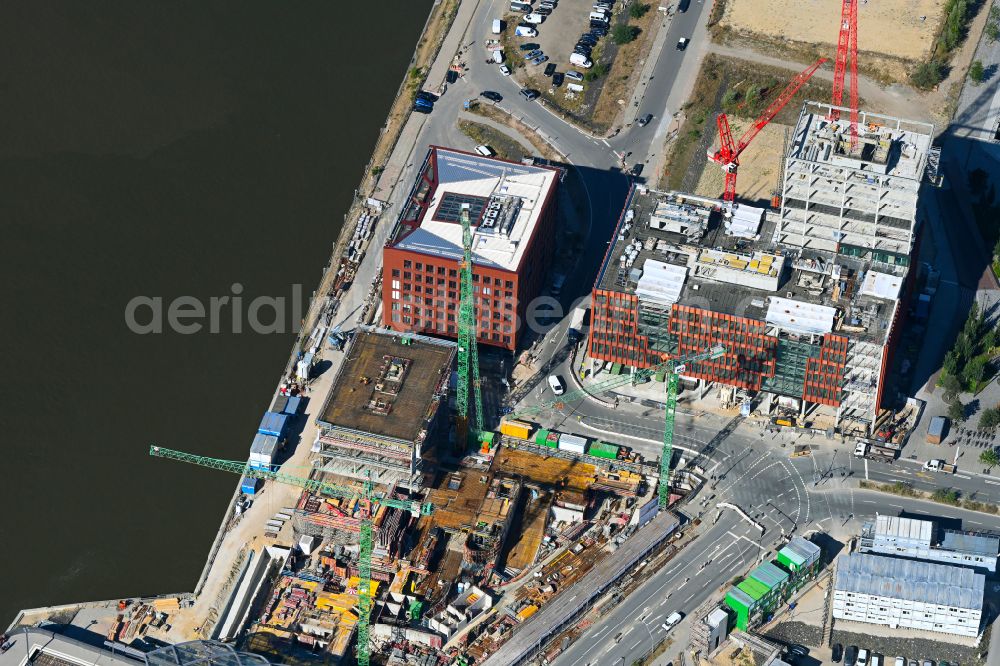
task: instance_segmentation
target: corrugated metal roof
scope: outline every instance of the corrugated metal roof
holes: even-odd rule
[[[731,588],[727,594],[727,598],[732,599],[735,603],[744,607],[749,608],[755,605],[756,600],[746,593],[736,587]]]
[[[933,523],[929,521],[891,516],[879,515],[876,520],[876,535],[881,536],[907,539],[919,541],[928,546],[931,544],[933,532]]]
[[[747,593],[753,600],[758,600],[764,597],[770,592],[770,588],[763,584],[751,578],[747,578],[737,585],[737,587]]]
[[[800,536],[797,536],[792,538],[788,544],[779,551],[785,555],[789,560],[800,566],[807,563],[811,563],[820,557],[820,548],[811,542]]]
[[[892,558],[878,555],[854,553],[840,559],[836,573],[835,590],[840,591],[868,594],[890,598],[982,611],[985,581],[984,576],[962,567]]]
[[[967,553],[996,557],[1000,551],[1000,537],[962,532],[945,530],[943,534],[942,548]]]
[[[769,562],[765,562],[751,572],[749,576],[771,589],[780,586],[788,579],[789,575],[775,565]]]

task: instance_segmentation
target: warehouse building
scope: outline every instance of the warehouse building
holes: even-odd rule
[[[313,447],[323,460],[323,471],[357,479],[371,478],[374,483],[416,490],[423,487],[427,466],[425,455],[429,442],[446,440],[448,423],[447,406],[448,386],[456,351],[455,343],[438,339],[359,327],[345,352],[345,358],[316,422],[320,429]]]
[[[995,573],[1000,545],[1000,536],[973,532],[940,529],[931,521],[879,515],[874,522],[867,522],[863,526],[859,542],[859,552],[889,555],[970,567]]]
[[[630,193],[594,287],[589,351],[595,370],[605,363],[646,369],[666,358],[695,353],[720,343],[728,350],[722,358],[687,364],[683,377],[704,387],[707,381],[767,397],[766,408],[777,404],[804,412],[808,405],[825,405],[843,430],[869,435],[878,415],[894,344],[897,340],[912,279],[909,267],[917,236],[916,201],[933,127],[864,113],[863,150],[844,156],[828,145],[832,136],[842,142],[842,132],[821,117],[830,107],[806,103],[786,158],[783,207],[780,213],[672,192],[658,192],[639,187]],[[828,203],[836,194],[838,207]]]
[[[833,608],[833,618],[887,626],[894,628],[907,628],[970,637],[978,636],[982,616],[985,584],[985,576],[962,567],[900,559],[864,553],[854,553],[840,558],[835,577]]]
[[[473,230],[473,284],[480,342],[511,350],[516,348],[519,322],[524,320],[527,302],[539,295],[554,246],[555,193],[562,171],[551,167],[526,165],[435,146],[430,149],[392,235],[383,251],[383,323],[396,330],[456,338],[460,297],[459,267],[463,254],[461,211],[464,204],[470,207]]]

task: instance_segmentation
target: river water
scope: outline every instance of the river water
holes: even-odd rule
[[[2,471],[0,486],[0,628],[22,607],[193,589],[237,477],[147,457],[150,443],[226,458],[243,458],[292,346],[293,285],[301,284],[306,295],[315,287],[432,3],[428,0],[380,0],[378,12],[340,2],[43,1],[5,4],[0,11],[0,247],[3,306],[0,316]],[[243,297],[241,333],[233,333],[232,307],[219,309],[217,332],[171,333],[168,307],[180,296],[210,308],[209,298],[235,295]],[[126,306],[137,296],[162,299],[164,333],[136,334],[126,324]],[[248,303],[259,296],[285,299],[284,333],[250,333]],[[151,324],[153,300],[139,305],[135,320]],[[273,307],[257,313],[265,324],[274,318]]]

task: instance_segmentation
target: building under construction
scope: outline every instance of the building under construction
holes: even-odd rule
[[[689,195],[632,189],[594,287],[589,353],[595,361],[644,368],[721,343],[727,349],[724,357],[687,364],[683,376],[690,381],[717,383],[756,394],[803,413],[809,405],[827,405],[841,429],[869,434],[878,416],[892,354],[902,323],[913,276],[908,269],[920,228],[916,217],[918,189],[926,167],[933,126],[862,112],[858,148],[851,150],[847,120],[830,121],[831,106],[807,101],[800,116],[785,161],[782,207],[778,212]]]
[[[356,479],[370,479],[377,484],[417,490],[423,487],[430,467],[424,455],[436,439],[447,439],[447,406],[448,384],[457,348],[453,342],[394,332],[379,332],[371,328],[359,328],[345,352],[345,359],[317,420],[320,431],[313,446],[322,459],[322,471]]]

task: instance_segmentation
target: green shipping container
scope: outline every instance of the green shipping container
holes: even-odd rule
[[[543,445],[550,448],[559,448],[560,434],[550,432],[547,437]]]
[[[767,596],[771,590],[765,585],[751,578],[747,578],[736,586],[757,602]]]
[[[588,453],[592,456],[607,459],[615,460],[618,456],[619,446],[601,442],[595,442],[590,445]]]
[[[541,429],[536,433],[535,440],[535,444],[541,446],[545,446],[547,438],[550,433],[551,432],[545,429]]]
[[[746,630],[748,626],[750,612],[756,605],[756,601],[738,588],[735,587],[730,589],[725,599],[725,604],[736,613],[736,627],[741,630]]]

